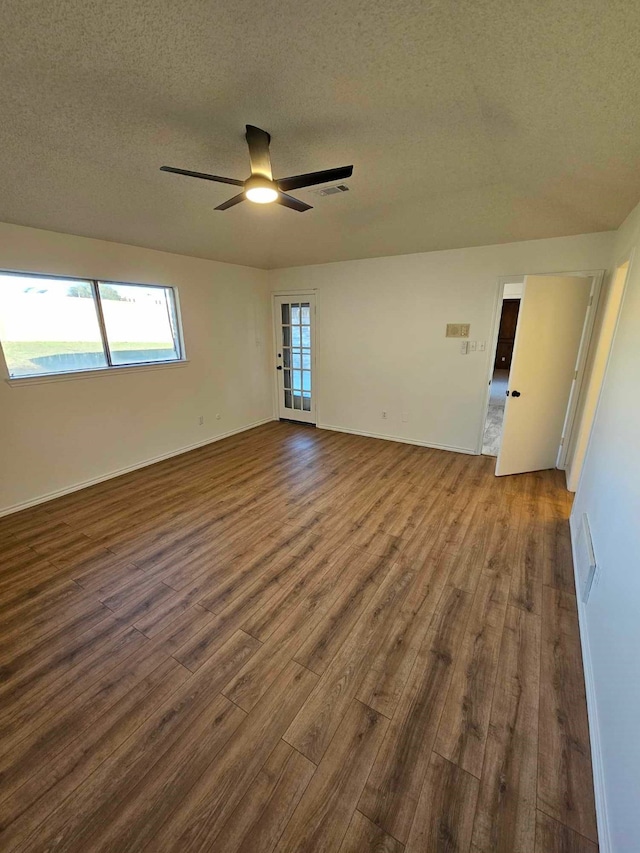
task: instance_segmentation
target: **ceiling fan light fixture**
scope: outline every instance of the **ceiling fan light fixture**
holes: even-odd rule
[[[290,195],[288,191],[350,178],[353,171],[353,165],[281,178],[274,180],[272,170],[269,149],[271,137],[268,132],[252,125],[246,125],[246,141],[248,146],[251,165],[251,174],[247,181],[167,166],[159,167],[163,171],[235,186],[242,188],[238,194],[216,206],[215,211],[227,211],[245,200],[260,204],[276,203],[298,212],[304,212],[312,209],[312,205]]]
[[[246,198],[250,201],[260,204],[265,204],[273,202],[278,198],[278,191],[274,182],[259,176],[253,176],[246,181],[244,190]]]

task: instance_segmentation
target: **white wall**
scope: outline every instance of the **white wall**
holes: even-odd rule
[[[317,365],[316,384],[319,425],[389,437],[470,452],[477,452],[481,438],[490,365],[493,356],[491,340],[499,291],[498,278],[537,273],[601,269],[609,266],[614,233],[603,233],[564,238],[276,270],[269,273],[273,291],[317,290]],[[445,338],[446,323],[471,323],[470,340],[486,341],[486,350],[460,355],[460,340]],[[389,412],[386,421],[381,418],[382,410]]]
[[[13,387],[0,379],[0,514],[8,509],[212,439],[272,417],[271,375],[270,371],[271,339],[270,299],[266,271],[0,223],[0,269],[169,285],[178,287],[188,364]],[[201,427],[197,421],[202,414],[206,421]]]
[[[615,241],[613,263],[618,265],[635,246],[635,260],[631,264],[624,300],[572,515],[572,531],[575,538],[583,511],[588,514],[596,558],[601,573],[585,608],[581,607],[581,628],[586,655],[585,672],[590,700],[590,718],[592,727],[596,723],[596,773],[601,776],[611,848],[602,838],[601,850],[629,853],[640,850],[640,429],[640,265],[640,210],[638,206],[621,228]]]

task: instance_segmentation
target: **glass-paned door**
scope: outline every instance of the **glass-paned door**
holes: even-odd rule
[[[315,304],[313,296],[305,296],[279,296],[275,298],[276,350],[276,366],[278,381],[279,417],[315,424],[315,406],[313,382]]]

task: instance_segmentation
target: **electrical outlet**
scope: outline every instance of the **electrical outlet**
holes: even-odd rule
[[[387,411],[385,411],[383,410],[381,414],[382,419],[387,419]]]
[[[204,416],[199,416],[199,425],[204,425]]]
[[[478,350],[482,352],[484,352],[486,349],[486,342],[484,341],[480,341],[478,344]]]
[[[477,351],[477,342],[475,341],[470,341],[469,344],[469,352],[473,352]]]
[[[409,420],[409,413],[405,411],[401,413],[401,416],[402,422],[407,423]]]
[[[215,417],[217,421],[221,419],[221,416],[218,412]]]

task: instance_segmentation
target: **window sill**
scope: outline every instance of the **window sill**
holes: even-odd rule
[[[91,370],[60,373],[45,375],[29,376],[10,378],[5,378],[5,382],[12,387],[29,386],[56,382],[94,378],[118,374],[170,369],[189,365],[189,358],[172,361],[131,365],[112,366]]]

